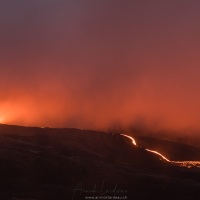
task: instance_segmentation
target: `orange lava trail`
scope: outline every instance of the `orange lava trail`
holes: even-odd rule
[[[195,167],[200,168],[200,161],[171,161],[172,164],[176,166],[184,167],[189,168]]]
[[[155,154],[161,156],[159,157],[163,157],[161,158],[165,160],[168,162],[170,162],[170,160],[168,159],[160,153],[156,151],[147,149],[144,149],[147,151]],[[134,138],[130,136],[125,134],[120,134],[123,136],[128,138],[132,141],[133,145],[137,146],[136,142]]]
[[[176,166],[189,168],[194,167],[200,168],[200,161],[171,161],[164,156],[160,153],[156,151],[148,149],[144,149],[147,151],[155,154],[158,155],[164,160],[171,163],[172,164]],[[132,142],[134,146],[138,146],[134,138],[128,135],[124,134],[119,134],[130,139]]]
[[[146,151],[156,154],[160,156],[165,160],[168,162],[172,162],[160,153],[156,151],[147,149],[145,149]]]
[[[133,137],[123,134],[119,134],[121,135],[128,138],[132,140],[133,145],[137,146],[135,139]]]

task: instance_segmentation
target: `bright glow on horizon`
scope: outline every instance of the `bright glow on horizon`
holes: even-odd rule
[[[9,9],[9,16],[2,17],[0,38],[2,42],[0,47],[1,55],[0,64],[1,68],[0,79],[1,96],[0,101],[0,109],[6,116],[4,123],[32,126],[68,127],[107,130],[112,130],[119,127],[125,130],[130,130],[134,127],[152,131],[157,130],[176,131],[178,136],[184,134],[182,130],[188,130],[187,134],[190,138],[200,130],[200,110],[195,108],[200,107],[200,96],[198,92],[200,88],[200,62],[198,41],[199,37],[199,1],[188,1],[180,4],[177,9],[175,5],[169,1],[161,1],[154,7],[151,2],[146,0],[145,4],[138,0],[134,1],[94,1],[66,1],[46,1],[47,6],[41,5],[40,1],[29,1],[30,6],[23,6],[15,1],[9,6],[9,1],[1,1],[0,11],[3,13]],[[169,136],[175,137],[170,131]],[[174,19],[172,24],[170,19]]]
[[[4,123],[4,117],[0,116],[0,124]]]

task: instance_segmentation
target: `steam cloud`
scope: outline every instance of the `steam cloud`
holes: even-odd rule
[[[0,39],[1,43],[0,48],[0,122],[26,125],[87,128],[105,129],[116,126],[127,127],[140,124],[156,128],[162,128],[179,130],[184,128],[199,129],[200,109],[200,81],[199,76],[200,70],[199,43],[199,24],[200,14],[198,8],[200,3],[195,1],[171,1],[154,3],[149,1],[71,1],[55,1],[43,0],[13,1],[0,2],[0,22],[1,26]]]

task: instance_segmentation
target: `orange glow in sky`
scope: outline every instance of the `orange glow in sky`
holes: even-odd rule
[[[33,126],[70,127],[96,129],[143,127],[154,129],[167,129],[181,131],[185,129],[190,130],[200,130],[200,81],[199,77],[200,71],[199,45],[197,41],[200,41],[199,27],[200,11],[199,13],[200,2],[190,1],[181,1],[176,4],[172,1],[161,1],[154,4],[150,1],[91,1],[65,2],[44,0],[45,4],[37,1],[21,4],[13,1],[12,6],[6,1],[0,2],[0,12],[2,13],[0,38],[2,42],[0,46],[0,120],[4,123]]]

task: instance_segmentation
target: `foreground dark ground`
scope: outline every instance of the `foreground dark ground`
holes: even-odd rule
[[[105,133],[74,129],[59,129],[22,127],[16,126],[0,125],[0,200],[53,200],[86,199],[86,197],[116,197],[133,200],[136,199],[157,199],[161,200],[170,199],[182,200],[187,199],[200,199],[200,170],[193,168],[189,169],[171,166],[171,164],[162,160],[157,156],[145,151],[143,148],[138,148],[132,145],[130,140],[117,134]],[[172,158],[177,160],[186,158],[188,160],[195,158],[198,159],[200,154],[199,149],[186,145],[158,140],[157,142],[165,153],[173,155]],[[139,144],[157,148],[155,139],[141,137],[137,137]]]

